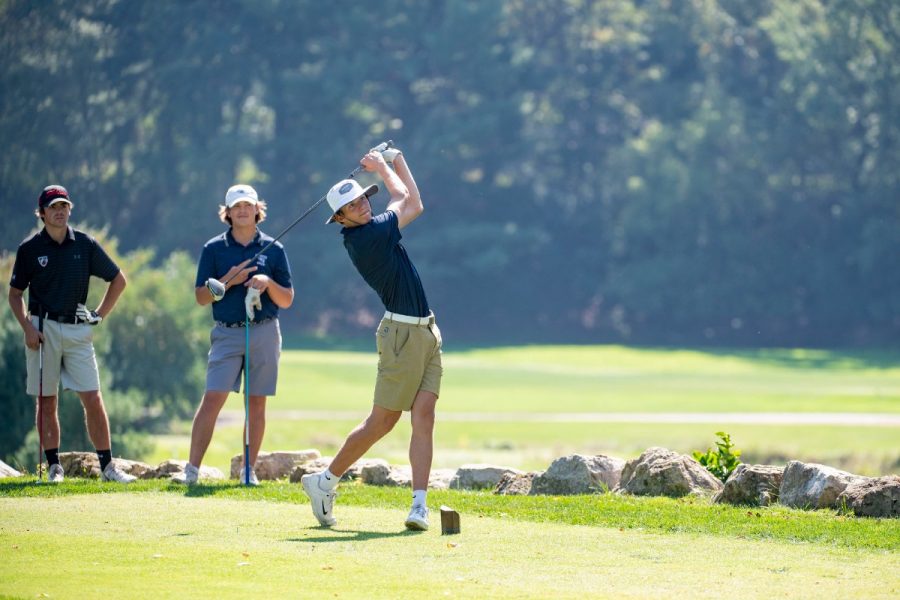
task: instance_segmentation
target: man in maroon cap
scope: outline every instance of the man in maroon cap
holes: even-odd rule
[[[57,396],[60,383],[78,394],[84,408],[88,433],[99,457],[102,480],[129,483],[136,478],[117,469],[112,461],[109,422],[99,387],[99,374],[93,344],[92,328],[111,312],[126,285],[126,277],[94,238],[67,225],[73,205],[65,188],[59,185],[45,187],[39,198],[36,214],[44,223],[43,229],[22,242],[18,248],[9,287],[9,304],[25,335],[27,367],[27,394],[38,396],[37,425],[40,439],[49,466],[48,480],[55,483],[63,480],[64,474],[59,461],[60,429],[57,412]],[[110,283],[97,310],[85,307],[91,275]],[[27,307],[23,296],[25,289],[29,290]]]

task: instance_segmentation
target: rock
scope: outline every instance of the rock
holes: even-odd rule
[[[883,477],[861,479],[848,484],[837,500],[838,506],[851,508],[856,516],[881,517],[900,517],[900,476],[892,475]]]
[[[781,485],[784,467],[765,465],[752,465],[740,464],[731,474],[726,482],[722,491],[713,498],[713,502],[737,505],[767,506],[778,501],[780,485]]]
[[[453,469],[432,469],[430,473],[428,487],[432,489],[449,489],[451,482],[456,475],[457,471]]]
[[[260,452],[254,466],[254,470],[259,480],[274,480],[290,476],[296,466],[322,457],[319,451],[314,449],[308,449],[299,451],[292,451]],[[243,466],[243,453],[231,458],[230,475],[232,479],[239,479],[241,470]]]
[[[317,473],[326,470],[331,463],[331,458],[318,458],[301,464],[295,467],[288,478],[291,483],[300,483],[302,477],[307,474],[312,473]],[[344,480],[347,474],[341,479]]]
[[[714,493],[723,490],[723,483],[690,456],[679,454],[664,448],[652,447],[647,450],[638,458],[627,462],[622,472],[618,492],[639,495],[680,497],[690,494],[695,495]]]
[[[545,472],[533,478],[530,495],[564,495],[601,493],[615,488],[618,484],[625,461],[617,458],[613,458],[602,455],[588,456],[576,454],[555,459]]]
[[[4,462],[0,460],[0,478],[15,477],[21,476],[21,473],[15,469],[11,467]]]
[[[100,478],[100,467],[99,458],[95,452],[64,452],[59,454],[60,463],[66,477],[87,478]],[[113,458],[114,465],[126,473],[139,478],[145,478],[146,473],[153,470],[152,466],[146,463],[119,458]]]
[[[458,468],[450,482],[450,488],[457,489],[473,490],[494,488],[503,476],[510,474],[523,475],[523,472],[513,468],[484,464],[467,464]]]
[[[785,469],[779,492],[779,502],[784,505],[797,508],[809,508],[813,509],[828,508],[839,508],[838,498],[849,484],[867,479],[866,478],[827,466],[813,463],[805,463],[798,461],[790,461]]]
[[[159,464],[156,468],[152,469],[141,476],[144,479],[170,479],[176,475],[182,474],[188,461],[172,459],[169,459]],[[226,479],[224,473],[217,468],[205,466],[201,466],[199,472],[199,480],[215,480],[222,481]]]
[[[536,472],[530,472],[528,473],[510,473],[504,474],[493,491],[494,494],[503,495],[529,495],[531,491],[535,477],[542,473]]]

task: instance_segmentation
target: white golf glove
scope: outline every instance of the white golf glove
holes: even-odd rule
[[[89,325],[94,326],[98,325],[102,321],[102,317],[94,310],[89,310],[84,304],[78,304],[75,313],[78,320]]]
[[[389,148],[381,152],[382,156],[387,163],[392,163],[401,152],[398,148]]]
[[[255,315],[255,309],[261,310],[262,306],[261,301],[261,290],[251,287],[247,291],[245,298],[245,307],[247,316],[249,320],[253,320]]]

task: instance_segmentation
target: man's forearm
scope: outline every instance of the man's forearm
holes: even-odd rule
[[[105,294],[96,312],[105,319],[112,311],[127,284],[127,280],[121,270],[119,273],[108,286]]]

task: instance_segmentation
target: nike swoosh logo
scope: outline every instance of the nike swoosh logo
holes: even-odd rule
[[[323,515],[326,516],[327,516],[328,513],[325,506],[324,501],[322,501],[322,507]]]

